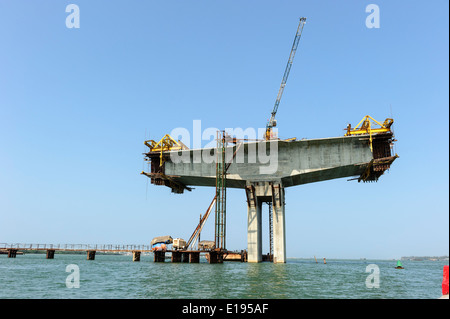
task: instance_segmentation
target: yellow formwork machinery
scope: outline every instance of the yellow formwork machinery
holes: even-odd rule
[[[358,135],[369,134],[370,148],[372,152],[373,150],[372,142],[373,140],[372,136],[375,134],[384,133],[392,133],[391,128],[394,121],[392,118],[388,118],[382,123],[377,121],[367,114],[356,126],[353,130],[350,123],[347,127],[347,132],[344,136],[348,136]],[[378,128],[372,125],[378,125]]]
[[[172,176],[165,175],[164,164],[167,156],[166,152],[173,151],[187,150],[188,148],[181,141],[177,141],[167,134],[158,142],[151,140],[147,140],[143,142],[150,149],[149,152],[143,154],[147,155],[145,160],[151,162],[151,171],[148,173],[143,171],[140,173],[150,178],[152,184],[161,185],[165,185],[171,188],[173,193],[183,193],[184,190],[192,190],[188,187],[179,182],[175,181]]]
[[[177,141],[174,139],[168,134],[166,134],[159,142],[153,141],[155,140],[150,140],[144,141],[144,144],[149,147],[151,153],[152,152],[160,152],[160,166],[162,166],[164,160],[163,156],[163,152],[169,151],[173,151],[187,149],[187,148],[181,141]]]
[[[369,136],[369,143],[370,149],[373,155],[373,158],[359,178],[356,178],[360,181],[366,182],[377,181],[380,176],[387,170],[388,170],[395,159],[399,157],[396,153],[393,157],[391,151],[392,143],[395,141],[393,132],[391,128],[394,122],[393,118],[387,118],[382,124],[371,117],[372,116],[367,115],[357,124],[355,128],[352,128],[350,123],[347,127],[345,136],[355,136],[362,135]]]

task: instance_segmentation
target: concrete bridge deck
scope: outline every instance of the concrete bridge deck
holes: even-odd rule
[[[339,178],[361,176],[365,171],[372,160],[383,158],[388,160],[392,157],[390,147],[392,134],[384,134],[374,138],[374,151],[369,150],[369,137],[351,136],[294,141],[254,142],[243,143],[239,148],[227,173],[227,187],[245,189],[248,181],[280,181],[284,187],[288,187]],[[215,187],[216,168],[214,154],[215,148],[167,152],[163,153],[165,160],[163,166],[159,167],[159,152],[145,154],[146,160],[150,161],[152,166],[151,172],[142,172],[152,179],[153,184],[170,186],[174,192],[180,193],[192,186],[206,186]],[[238,145],[227,146],[227,158],[231,159]],[[376,180],[380,176],[372,176],[372,180]]]

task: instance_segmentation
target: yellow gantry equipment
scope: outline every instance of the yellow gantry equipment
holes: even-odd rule
[[[143,143],[150,148],[150,152],[160,152],[160,166],[162,166],[163,162],[163,152],[168,151],[173,151],[187,149],[187,148],[184,144],[179,141],[178,142],[174,139],[168,134],[167,134],[158,142],[153,141],[155,140],[148,140]]]
[[[358,123],[356,127],[352,129],[350,123],[347,127],[347,133],[344,135],[346,136],[369,134],[370,146],[371,151],[373,151],[372,144],[372,135],[380,133],[390,133],[392,124],[393,124],[394,120],[388,117],[382,124],[371,117],[371,116],[367,115]],[[372,126],[373,124],[381,126],[378,128]]]

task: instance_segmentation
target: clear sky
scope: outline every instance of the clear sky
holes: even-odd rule
[[[163,235],[188,239],[214,195],[214,189],[199,187],[182,195],[172,194],[168,188],[154,186],[140,173],[143,169],[144,139],[158,139],[179,126],[192,131],[193,120],[201,120],[202,128],[263,128],[273,107],[300,16],[308,17],[277,117],[280,137],[315,138],[342,136],[348,123],[354,126],[367,114],[380,121],[392,116],[395,121],[396,151],[400,157],[377,183],[361,183],[342,179],[294,187],[286,190],[287,257],[368,258],[395,258],[412,255],[449,255],[449,3],[445,0],[423,1],[284,1],[250,0],[246,1],[60,0],[0,0],[0,242],[17,243],[148,244],[153,237]],[[229,188],[227,207],[227,249],[245,249],[247,244],[247,213],[245,191]],[[66,28],[66,5],[77,4],[80,10],[80,28]],[[373,3],[379,6],[380,28],[366,28],[366,6]],[[267,211],[263,211],[264,253],[268,252]],[[201,239],[213,239],[212,218]]]

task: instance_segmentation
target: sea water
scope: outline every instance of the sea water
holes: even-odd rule
[[[208,264],[204,258],[197,264],[164,262],[154,264],[152,256],[141,256],[140,262],[133,262],[131,256],[121,255],[96,255],[94,260],[86,260],[86,255],[55,254],[54,259],[46,259],[44,254],[23,254],[11,259],[4,255],[0,255],[0,298],[67,299],[75,298],[158,299],[246,299],[250,298],[289,299],[433,299],[441,297],[441,286],[444,266],[447,261],[403,261],[404,269],[395,269],[396,260],[327,260],[326,264],[312,260],[289,258],[286,264],[226,262],[222,264]]]

